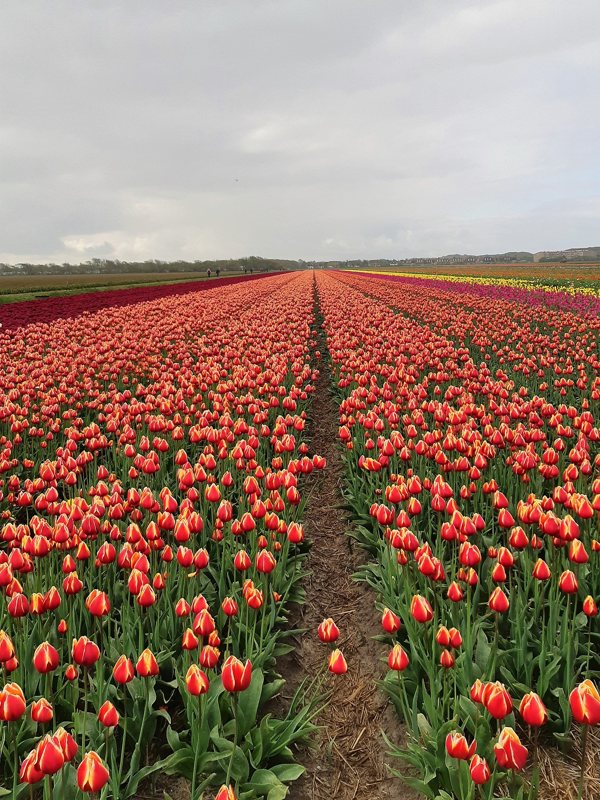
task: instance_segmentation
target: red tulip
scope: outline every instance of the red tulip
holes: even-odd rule
[[[238,615],[238,604],[234,598],[230,597],[225,597],[222,603],[221,607],[226,616],[231,617]]]
[[[90,667],[94,665],[98,660],[100,656],[100,651],[98,646],[84,635],[78,639],[73,639],[72,650],[72,655],[73,661],[81,666]]]
[[[15,649],[11,638],[4,630],[0,630],[0,663],[3,663],[12,659],[15,655]]]
[[[433,618],[433,610],[428,600],[420,595],[416,595],[412,597],[411,606],[411,614],[416,621],[420,623],[425,623],[429,621]]]
[[[573,689],[569,696],[570,707],[574,718],[579,724],[596,725],[600,723],[600,694],[592,681],[588,679],[586,679]]]
[[[20,782],[32,785],[44,779],[44,774],[37,765],[38,757],[37,749],[30,752],[21,763],[19,774],[19,778]]]
[[[488,712],[496,719],[502,719],[511,713],[513,705],[511,697],[505,687],[499,682],[489,683],[484,685],[481,696],[483,704]]]
[[[475,784],[480,785],[487,783],[492,775],[487,761],[479,755],[475,755],[471,758],[469,769],[471,778]]]
[[[136,671],[139,676],[144,678],[157,676],[159,673],[159,668],[155,657],[149,649],[145,649],[140,656],[136,664]]]
[[[388,665],[392,670],[400,672],[405,670],[409,664],[408,656],[400,644],[396,644],[389,653],[388,660]]]
[[[583,610],[586,616],[590,618],[598,616],[598,608],[596,603],[592,596],[588,595],[585,599],[583,603]]]
[[[32,702],[31,711],[31,715],[33,720],[39,723],[45,724],[51,721],[54,715],[51,703],[46,698],[41,698],[33,703]]]
[[[77,743],[71,734],[69,733],[61,726],[55,732],[54,737],[61,747],[66,762],[70,762],[74,758],[77,753],[78,749]]]
[[[527,748],[521,744],[520,738],[514,730],[510,727],[504,727],[500,733],[498,741],[494,746],[494,752],[497,760],[500,767],[519,771],[524,769],[527,760],[528,754]]]
[[[201,671],[197,665],[192,664],[186,673],[185,680],[187,688],[190,694],[197,696],[204,694],[209,690],[209,681],[205,673]]]
[[[509,608],[509,600],[501,587],[496,587],[489,599],[488,604],[490,609],[498,613],[506,613]]]
[[[221,679],[224,687],[228,692],[235,693],[243,691],[250,685],[252,674],[252,665],[249,660],[243,663],[234,656],[229,656],[223,664],[221,674]]]
[[[224,785],[219,789],[215,797],[215,800],[237,800],[233,787]]]
[[[381,623],[383,630],[389,634],[393,634],[399,630],[401,625],[400,617],[386,607],[382,614]]]
[[[110,776],[109,771],[99,755],[95,751],[91,751],[85,754],[77,770],[77,782],[80,790],[87,793],[93,793],[100,792],[108,781]]]
[[[334,642],[339,638],[340,632],[333,619],[329,618],[324,620],[319,626],[317,632],[320,640],[325,643],[330,643]]]
[[[108,728],[117,726],[119,722],[120,717],[118,712],[114,705],[109,701],[107,700],[101,707],[98,713],[98,719],[102,725]]]
[[[8,682],[0,692],[0,721],[9,722],[13,722],[21,718],[25,712],[26,708],[25,698],[22,690],[18,684]]]
[[[538,727],[544,725],[548,718],[548,713],[540,697],[535,692],[531,692],[523,696],[519,706],[519,712],[527,724],[533,727]]]
[[[559,587],[561,591],[567,594],[575,594],[578,590],[578,583],[577,578],[573,572],[569,570],[565,570],[560,577],[559,582]]]
[[[85,603],[87,609],[94,617],[104,617],[110,613],[111,607],[109,599],[107,594],[95,588],[88,596]]]
[[[33,656],[33,666],[39,673],[44,674],[54,671],[59,666],[59,655],[56,649],[48,642],[44,642],[37,647]]]
[[[65,763],[65,759],[63,751],[59,741],[54,736],[46,735],[39,743],[36,748],[37,757],[36,766],[43,775],[52,775],[59,771]]]
[[[446,752],[452,757],[461,760],[467,760],[471,758],[475,752],[477,744],[475,740],[469,745],[464,735],[458,731],[450,732],[446,737],[445,742]]]
[[[348,669],[346,661],[342,653],[339,649],[331,651],[328,667],[329,671],[337,675],[345,674]]]

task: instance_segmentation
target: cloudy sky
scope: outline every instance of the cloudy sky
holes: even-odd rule
[[[535,250],[600,244],[600,2],[593,0],[218,0],[42,1],[3,0],[0,16],[0,260],[82,261],[92,257],[186,259],[256,255],[298,258],[395,257],[520,249]]]

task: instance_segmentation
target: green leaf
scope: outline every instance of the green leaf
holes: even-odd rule
[[[275,787],[270,790],[267,796],[267,800],[285,800],[288,793],[288,789],[282,783],[279,787]]]
[[[295,781],[305,772],[305,768],[299,764],[283,764],[274,766],[270,769],[282,783],[289,783]]]
[[[258,709],[261,698],[264,680],[263,671],[259,669],[253,671],[250,685],[244,692],[240,693],[237,707],[236,716],[238,728],[238,735],[243,738],[256,724]]]

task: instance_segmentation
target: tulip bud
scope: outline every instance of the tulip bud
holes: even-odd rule
[[[33,656],[33,665],[37,672],[44,674],[55,671],[59,664],[59,655],[57,651],[52,645],[47,642],[44,642],[37,647]]]
[[[117,683],[123,685],[134,679],[134,668],[131,660],[124,655],[121,655],[118,659],[113,668],[113,677]]]
[[[237,800],[233,787],[224,785],[218,790],[215,800]]]
[[[487,783],[492,775],[487,761],[479,755],[475,755],[471,758],[469,769],[471,778],[475,784],[480,785]]]
[[[32,703],[31,712],[32,719],[36,722],[46,724],[52,720],[54,715],[53,712],[53,708],[50,702],[44,698],[40,698],[40,699]]]
[[[519,712],[528,726],[537,727],[544,725],[548,718],[548,712],[540,697],[534,692],[530,692],[523,697],[519,706]]]
[[[3,664],[11,659],[15,656],[15,649],[11,637],[4,630],[0,630],[0,664]]]
[[[319,626],[317,632],[320,640],[325,643],[330,643],[334,642],[339,638],[340,632],[333,619],[329,618],[324,620]]]
[[[337,675],[345,674],[348,669],[346,661],[342,653],[339,649],[335,649],[330,655],[328,667],[329,671]]]
[[[577,578],[573,572],[569,570],[565,570],[560,577],[559,582],[559,587],[561,591],[567,594],[575,594],[578,590],[578,583]]]
[[[63,751],[58,740],[54,736],[46,735],[38,744],[36,748],[37,757],[36,766],[44,775],[52,775],[59,771],[64,765],[65,760]]]
[[[598,608],[596,603],[592,596],[588,595],[585,599],[583,603],[583,610],[586,616],[590,618],[598,616]]]
[[[81,666],[90,667],[94,665],[98,660],[100,656],[100,652],[99,647],[85,636],[73,640],[72,649],[72,655],[73,661]]]
[[[501,587],[496,587],[489,598],[488,604],[490,609],[498,613],[506,613],[509,608],[509,600]]]
[[[25,713],[26,707],[25,697],[22,690],[18,684],[8,682],[0,692],[0,721],[9,722],[17,721]]]
[[[446,737],[445,742],[446,752],[452,757],[461,760],[467,760],[471,758],[475,752],[477,743],[474,739],[470,746],[464,735],[458,731],[449,733]]]
[[[106,616],[110,613],[111,607],[108,596],[105,592],[95,589],[87,596],[85,603],[87,609],[91,615],[98,618]]]
[[[443,668],[448,669],[452,668],[455,663],[455,659],[451,651],[444,649],[440,656],[440,664]]]
[[[108,728],[117,726],[119,722],[119,714],[116,708],[110,701],[106,701],[101,707],[98,714],[98,719],[102,725]]]
[[[238,604],[234,598],[230,597],[225,597],[222,603],[221,607],[226,616],[231,617],[238,615]]]
[[[414,595],[411,602],[411,614],[416,621],[420,623],[425,623],[429,621],[433,618],[433,610],[428,600],[420,595]]]
[[[389,653],[388,658],[388,664],[389,668],[395,671],[400,672],[405,670],[409,664],[409,659],[406,653],[400,644],[396,644]]]
[[[192,664],[187,671],[185,678],[186,685],[188,690],[191,695],[198,696],[206,693],[209,688],[209,681],[205,673],[201,671],[197,665]]]
[[[139,657],[136,665],[136,669],[138,676],[146,678],[147,677],[153,677],[159,675],[159,668],[155,656],[147,647]]]
[[[482,702],[488,712],[496,719],[502,719],[512,712],[512,700],[506,688],[499,682],[485,684],[482,693]]]
[[[401,622],[400,617],[386,607],[382,614],[381,623],[383,630],[389,634],[393,634],[399,630],[401,626]]]

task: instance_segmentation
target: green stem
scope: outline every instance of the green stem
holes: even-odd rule
[[[582,728],[581,745],[581,759],[580,774],[577,799],[582,800],[585,780],[586,751],[587,747],[588,725],[584,724]]]
[[[228,766],[226,777],[226,784],[229,788],[231,774],[235,752],[237,748],[238,729],[236,713],[237,707],[237,698],[235,693],[231,694],[232,700],[232,707],[234,726],[234,744]]]
[[[194,761],[191,788],[191,800],[195,800],[196,783],[197,779],[198,765],[198,761],[200,754],[200,748],[197,741],[194,747]],[[199,734],[202,728],[203,706],[203,695],[198,695],[198,721],[197,730]]]
[[[14,724],[8,724],[11,731],[13,750],[13,792],[12,796],[16,798],[17,794],[16,795],[18,776],[19,769],[18,756],[18,752],[17,733]]]
[[[88,691],[87,674],[87,670],[88,669],[84,668],[83,673],[84,695],[84,715],[83,720],[82,743],[82,750],[85,754],[86,742],[87,716],[88,702]]]

